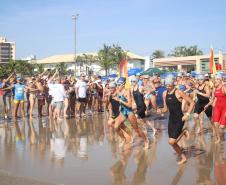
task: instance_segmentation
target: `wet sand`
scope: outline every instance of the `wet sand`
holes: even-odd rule
[[[46,183],[40,182],[36,180],[23,177],[18,177],[12,174],[6,172],[0,171],[0,184],[3,185],[51,185],[50,183]]]
[[[187,126],[191,134],[189,139],[183,138],[180,144],[184,149],[189,161],[185,164],[180,166],[176,164],[178,158],[167,142],[168,138],[167,129],[167,120],[155,120],[154,123],[158,130],[157,136],[153,137],[151,129],[148,129],[148,135],[151,142],[149,150],[143,150],[143,142],[136,136],[132,147],[119,148],[119,140],[116,134],[106,126],[106,114],[99,114],[82,120],[68,119],[63,119],[58,122],[51,121],[46,117],[41,119],[35,116],[32,120],[28,119],[24,120],[20,119],[16,122],[0,118],[0,169],[5,173],[0,173],[1,180],[0,184],[44,184],[37,181],[55,184],[61,184],[68,185],[72,184],[85,185],[140,185],[144,184],[157,185],[171,185],[216,184],[225,185],[226,179],[226,144],[225,140],[215,146],[210,127],[206,120],[204,133],[200,135],[196,135],[192,117]],[[8,177],[7,173],[11,174]],[[37,115],[35,111],[34,115]]]

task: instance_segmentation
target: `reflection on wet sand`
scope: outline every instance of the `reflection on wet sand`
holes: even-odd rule
[[[190,183],[200,185],[210,185],[214,184],[225,185],[226,180],[225,175],[226,172],[225,141],[217,145],[212,141],[212,134],[209,129],[199,135],[195,134],[192,124],[188,125],[188,130],[190,130],[190,137],[181,139],[179,145],[183,148],[188,159],[187,163],[181,166],[174,165],[173,160],[177,158],[175,154],[173,155],[167,143],[167,120],[154,121],[155,126],[158,130],[158,135],[152,136],[151,130],[146,130],[150,140],[150,150],[143,150],[142,145],[136,135],[134,143],[127,143],[124,147],[120,147],[120,140],[116,132],[105,124],[106,120],[104,115],[100,115],[93,117],[89,117],[80,120],[70,119],[63,119],[58,121],[46,118],[22,119],[14,122],[9,120],[0,126],[0,153],[2,157],[1,164],[1,168],[23,176],[29,176],[52,183],[72,184],[76,180],[82,184],[88,184],[92,183],[105,184],[124,185],[129,184],[133,185],[152,184],[162,184],[162,179],[154,174],[158,174],[160,169],[168,183],[174,185]],[[161,162],[164,159],[167,165]],[[36,170],[33,174],[31,169]],[[174,169],[168,173],[170,168]],[[89,174],[88,179],[85,174]],[[162,165],[156,168],[158,164]]]

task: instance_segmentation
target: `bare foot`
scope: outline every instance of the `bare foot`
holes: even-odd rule
[[[183,164],[187,162],[187,159],[185,155],[183,153],[181,156],[181,160],[176,164],[180,165]]]
[[[147,150],[149,147],[149,140],[147,140],[146,142],[145,140],[144,146],[144,150]]]
[[[153,133],[152,135],[155,136],[157,132],[157,129],[153,128],[152,127]]]

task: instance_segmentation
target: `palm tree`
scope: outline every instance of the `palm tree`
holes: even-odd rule
[[[38,73],[42,73],[44,70],[44,65],[42,64],[35,64],[35,66],[37,69]]]
[[[165,57],[164,52],[165,51],[159,50],[155,50],[152,54],[152,58],[164,58]]]
[[[111,50],[112,52],[112,47],[110,46],[108,46],[104,44],[103,49],[99,50],[98,54],[99,64],[102,68],[103,69],[105,70],[105,75],[107,76],[109,74],[109,70],[113,63],[113,58],[112,54]]]
[[[67,72],[67,67],[64,62],[60,62],[62,63],[58,63],[56,66],[56,70],[57,68],[58,70],[61,75],[65,75]]]
[[[118,67],[121,61],[127,57],[127,53],[119,46],[118,45],[108,46],[104,44],[103,49],[99,50],[98,55],[98,61],[99,65],[105,70],[106,77],[109,73],[110,68],[114,68],[113,69]]]

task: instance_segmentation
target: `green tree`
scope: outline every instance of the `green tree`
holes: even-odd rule
[[[67,72],[67,67],[64,62],[60,62],[62,63],[58,63],[56,66],[56,70],[57,68],[58,70],[59,71],[60,75],[65,75]]]
[[[111,50],[112,50],[111,46],[108,46],[104,44],[103,48],[100,51],[99,49],[98,56],[99,62],[98,62],[99,64],[102,68],[103,69],[105,70],[105,75],[107,76],[109,74],[109,70],[113,63],[113,60]]]
[[[202,50],[198,49],[197,45],[193,45],[195,46],[185,47],[187,46],[181,46],[175,47],[171,54],[168,55],[170,56],[178,57],[189,56],[201,55],[203,54]]]
[[[165,56],[164,51],[160,50],[155,50],[152,54],[152,58],[164,58]]]
[[[127,54],[120,46],[116,45],[113,44],[112,50],[113,60],[113,64],[118,66],[123,59],[127,58]]]
[[[90,66],[94,63],[98,61],[98,57],[91,54],[83,54],[84,62],[89,66]]]
[[[27,62],[28,61],[18,60],[10,60],[8,63],[4,64],[3,63],[0,67],[0,72],[1,76],[8,76],[10,73],[15,72],[18,74],[20,74],[22,76],[30,76],[34,74],[34,70],[35,66],[34,65]]]
[[[127,53],[119,46],[118,45],[108,46],[105,43],[103,47],[98,53],[98,62],[101,67],[105,70],[105,75],[107,76],[109,73],[110,68],[114,68],[113,69],[118,67],[121,60],[127,57]]]
[[[195,46],[191,46],[188,48],[187,49],[188,56],[202,55],[203,55],[203,51],[199,49],[198,49],[197,45],[193,45]]]
[[[44,65],[42,64],[35,64],[35,66],[37,70],[38,73],[40,73],[44,72]]]

